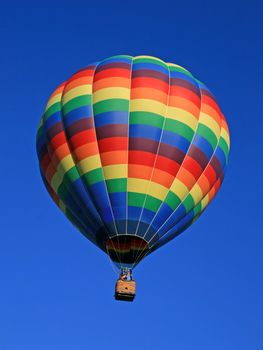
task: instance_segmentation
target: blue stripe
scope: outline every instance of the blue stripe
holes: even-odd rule
[[[63,121],[66,128],[75,122],[81,119],[87,118],[91,118],[93,115],[92,106],[87,105],[87,106],[80,107],[66,114],[63,114]]]
[[[111,192],[113,193],[109,193],[109,196],[111,203],[112,206],[124,206],[126,205],[126,201],[127,193],[125,192]]]
[[[126,111],[111,111],[109,112],[105,112],[100,114],[96,114],[95,118],[94,118],[96,126],[97,127],[106,126],[104,125],[111,124],[128,124],[128,119],[129,113]]]
[[[173,212],[173,211],[169,206],[169,205],[164,202],[163,202],[158,210],[158,212],[154,219],[153,224],[154,227],[160,227],[165,221]]]
[[[170,240],[176,236],[184,231],[191,223],[194,217],[194,210],[191,210],[179,223],[166,232],[164,237],[162,238],[159,234],[158,245],[158,246],[162,245]]]
[[[206,155],[209,160],[213,154],[213,149],[211,145],[205,138],[198,134],[195,134],[194,138],[192,142],[192,144],[193,144],[197,147]]]
[[[129,206],[128,207],[128,219],[133,221],[137,221],[139,219],[141,212],[142,207],[141,209],[141,207]]]
[[[115,220],[126,220],[126,206],[112,206],[112,208]]]
[[[190,145],[190,143],[187,139],[180,135],[170,131],[164,129],[162,137],[161,142],[164,143],[168,144],[179,149],[185,153],[186,153]]]
[[[160,72],[168,76],[169,74],[168,66],[166,70],[163,66],[158,65],[158,63],[154,64],[155,63],[139,63],[141,62],[136,63],[136,60],[132,68],[133,71],[142,70],[151,70]]]
[[[223,151],[220,146],[218,146],[215,152],[215,155],[216,157],[219,161],[221,165],[221,166],[223,170],[226,164],[226,162],[225,153]]]
[[[181,203],[178,207],[169,218],[167,221],[167,218],[163,221],[161,225],[160,226],[161,221],[156,218],[152,224],[152,225],[154,228],[154,229],[158,230],[161,226],[164,222],[164,224],[160,230],[159,233],[159,235],[161,235],[167,231],[179,221],[186,213],[185,207]]]
[[[161,129],[149,125],[137,124],[132,124],[130,125],[129,136],[131,138],[144,138],[151,139],[156,141],[160,141]]]
[[[59,110],[58,112],[57,112],[53,114],[47,119],[46,119],[44,123],[45,127],[45,128],[49,129],[51,127],[55,124],[61,121],[61,114]]]
[[[181,72],[175,71],[170,71],[170,77],[172,78],[176,78],[184,80],[190,83],[199,89],[199,85],[198,84],[195,80],[195,79],[190,76],[185,74]]]

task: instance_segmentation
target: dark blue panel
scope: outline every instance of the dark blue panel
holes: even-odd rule
[[[69,127],[71,124],[81,119],[90,118],[92,117],[92,106],[84,106],[73,110],[70,112],[66,114],[64,112],[63,117],[63,121],[65,128]]]
[[[159,128],[147,125],[139,124],[131,124],[129,130],[129,137],[132,138],[144,138],[151,139],[155,141],[159,141],[160,140],[161,130]]]

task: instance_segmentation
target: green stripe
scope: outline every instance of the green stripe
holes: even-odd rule
[[[66,186],[71,185],[71,183],[75,181],[80,177],[77,169],[76,166],[75,166],[70,169],[70,170],[66,172],[63,178],[63,182],[64,182]]]
[[[193,208],[195,204],[193,198],[190,193],[189,193],[182,203],[183,203],[184,206],[186,210],[186,214],[187,213]]]
[[[43,125],[40,127],[39,128],[37,131],[37,135],[36,138],[37,142],[43,134],[44,130]]]
[[[128,205],[131,206],[139,207],[143,207],[143,205],[145,198],[145,194],[143,194],[132,192],[128,192]]]
[[[83,95],[76,97],[64,104],[62,108],[63,109],[63,113],[66,114],[77,108],[85,106],[91,105],[92,100],[91,95]]]
[[[195,216],[200,213],[201,209],[201,201],[195,206],[194,211],[194,216]]]
[[[162,201],[156,198],[149,195],[148,195],[146,200],[145,203],[144,207],[149,210],[153,212],[156,212],[162,203]]]
[[[155,59],[153,58],[134,58],[133,62],[134,64],[137,63],[151,63],[156,64],[165,68],[168,69],[167,65],[163,62]]]
[[[102,63],[104,63],[112,59],[125,58],[131,59],[132,61],[133,57],[134,56],[124,55],[114,55],[116,56],[111,56],[99,62],[99,64]]]
[[[127,178],[120,178],[116,179],[106,180],[107,188],[109,193],[120,192],[126,192],[127,190]]]
[[[169,192],[165,199],[165,203],[173,210],[174,210],[179,206],[181,202],[180,198],[171,191],[169,191]]]
[[[172,72],[177,71],[175,72],[180,72],[192,78],[194,78],[192,74],[188,71],[182,67],[180,67],[170,66],[168,63],[169,69]]]
[[[154,113],[139,111],[141,112],[130,112],[130,116],[129,123],[130,125],[137,124],[148,125],[156,127],[162,129],[163,121],[164,117]]]
[[[221,136],[219,142],[219,147],[221,148],[225,155],[226,159],[227,163],[228,162],[228,158],[229,152],[228,146],[224,139]]]
[[[44,114],[44,121],[52,115],[60,111],[61,109],[61,104],[60,102],[56,102],[47,109]]]
[[[217,137],[215,135],[210,128],[201,123],[199,123],[196,133],[201,136],[205,138],[211,145],[213,149],[214,150],[217,145],[218,141]]]
[[[64,201],[65,197],[68,192],[66,185],[62,182],[59,186],[57,192],[58,197],[63,201]]]
[[[185,138],[190,142],[191,142],[194,135],[194,132],[190,127],[183,123],[179,121],[168,118],[167,118],[164,125],[164,129],[175,133]]]
[[[110,111],[128,111],[129,109],[129,100],[121,99],[109,99],[102,101],[98,102],[93,105],[94,115],[98,115],[98,114]]]
[[[88,172],[83,175],[82,176],[83,179],[86,185],[90,186],[96,183],[104,181],[104,177],[103,175],[102,168],[97,168],[93,170]]]

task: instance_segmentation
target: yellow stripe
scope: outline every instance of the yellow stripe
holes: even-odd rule
[[[130,98],[130,89],[122,87],[108,87],[110,88],[106,88],[98,90],[93,94],[93,103],[95,103],[109,99],[124,99],[129,100]]]
[[[166,105],[160,102],[151,100],[143,99],[135,99],[130,101],[130,110],[131,112],[142,111],[154,113],[161,115],[164,115],[166,110]]]
[[[75,166],[75,165],[72,158],[71,154],[70,154],[66,156],[59,162],[57,169],[57,172],[61,174],[62,176],[73,167]]]
[[[179,180],[175,178],[175,179],[172,185],[170,190],[179,197],[181,201],[183,200],[189,191],[186,185],[185,185]]]
[[[92,94],[92,85],[86,84],[85,85],[81,85],[74,88],[73,88],[65,93],[62,98],[62,102],[63,106],[65,104],[72,99],[79,96],[88,95]]]
[[[66,212],[66,207],[62,200],[59,200],[59,207],[65,214]]]
[[[104,175],[106,180],[111,179],[123,178],[127,178],[128,168],[127,164],[114,164],[116,165],[111,165],[103,167]]]
[[[48,100],[45,110],[45,112],[54,104],[60,101],[61,100],[61,96],[62,94],[60,93],[56,95]]]
[[[51,186],[52,188],[55,192],[57,194],[58,189],[60,185],[62,182],[63,177],[62,177],[60,173],[56,172],[53,176],[51,180]]]
[[[190,192],[189,192],[193,199],[196,206],[202,199],[203,195],[203,193],[199,185],[196,183],[193,188],[192,188]]]
[[[100,157],[99,155],[95,155],[86,158],[82,160],[77,164],[81,176],[88,172],[97,168],[101,168],[101,162]]]
[[[191,128],[195,131],[198,121],[196,117],[194,117],[194,115],[189,112],[179,108],[175,107],[168,106],[166,116],[171,119],[179,121],[185,124]]]
[[[210,116],[208,114],[201,112],[200,115],[199,122],[203,124],[213,131],[213,132],[216,136],[218,140],[219,139],[221,131],[221,129],[217,122]]]
[[[128,192],[135,192],[145,194],[147,194],[147,190],[149,189],[148,194],[158,199],[163,200],[164,200],[165,197],[167,193],[167,188],[159,184],[152,182],[151,182],[149,186],[149,180],[130,178],[128,178]]]
[[[228,133],[222,126],[221,131],[221,137],[224,139],[228,146],[229,149],[230,147],[230,138]]]
[[[209,198],[208,194],[202,199],[201,204],[201,210],[204,210],[207,206],[209,202]]]
[[[148,194],[153,197],[160,199],[162,201],[164,200],[166,196],[168,191],[167,188],[157,183],[153,182],[151,182],[149,186]]]

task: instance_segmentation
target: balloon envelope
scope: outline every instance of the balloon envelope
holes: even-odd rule
[[[229,133],[226,121],[214,97],[207,87],[195,78],[185,69],[173,63],[166,63],[158,58],[147,56],[123,56],[111,57],[100,62],[92,64],[77,72],[54,91],[49,100],[39,126],[37,137],[37,150],[42,178],[51,196],[72,223],[90,240],[108,254],[117,265],[133,267],[146,255],[168,242],[182,232],[197,219],[214,197],[222,183],[229,153]]]

